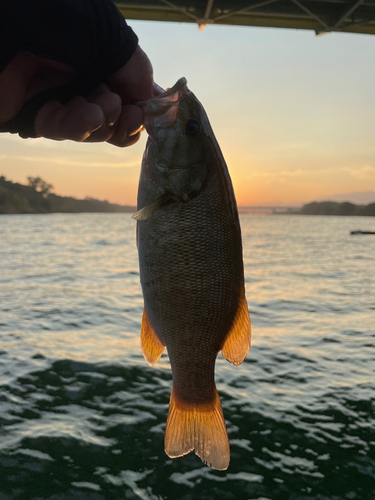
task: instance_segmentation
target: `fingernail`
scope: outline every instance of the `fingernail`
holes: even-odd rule
[[[144,130],[145,130],[145,129],[144,125],[141,125],[141,126],[129,134],[129,137],[133,136]]]
[[[90,135],[94,132],[101,128],[102,126],[103,125],[98,125],[100,126],[94,127],[91,129],[90,129],[89,133]]]

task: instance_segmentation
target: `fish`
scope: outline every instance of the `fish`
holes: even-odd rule
[[[138,189],[137,210],[133,217],[137,222],[137,241],[141,284],[144,302],[141,332],[141,345],[144,356],[149,365],[155,365],[167,346],[172,372],[172,387],[164,441],[165,453],[172,458],[180,457],[194,451],[206,465],[218,470],[227,470],[230,460],[230,447],[220,399],[216,388],[214,376],[216,358],[220,351],[227,360],[237,366],[245,359],[250,347],[251,327],[245,291],[241,231],[234,192],[227,166],[202,105],[189,89],[185,78],[180,78],[174,86],[140,104],[145,114],[145,127],[149,136],[143,157]]]

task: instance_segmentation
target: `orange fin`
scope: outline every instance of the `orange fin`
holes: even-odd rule
[[[146,310],[144,309],[142,321],[141,336],[141,345],[144,356],[149,365],[154,365],[158,360],[161,356],[166,346],[160,341],[150,323],[146,313]]]
[[[204,463],[213,468],[219,470],[226,470],[229,465],[230,457],[229,442],[220,400],[218,393],[215,388],[215,398],[213,402],[202,404],[192,404],[181,402],[174,397],[173,388],[172,389],[169,412],[165,434],[165,449],[166,453],[170,458],[174,458],[182,456],[194,450],[195,454],[199,456]]]
[[[247,303],[245,294],[243,293],[238,305],[238,309],[231,328],[226,337],[222,350],[223,356],[230,362],[237,366],[242,363],[249,351],[251,338],[251,326]]]

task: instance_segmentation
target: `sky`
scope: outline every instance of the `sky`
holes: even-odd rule
[[[204,105],[214,131],[226,159],[240,206],[279,205],[293,205],[340,193],[375,190],[375,36],[334,33],[318,37],[311,31],[208,25],[202,32],[193,24],[129,21],[154,67],[155,81],[162,87],[170,87],[182,76],[187,78],[189,87]],[[89,196],[117,203],[135,205],[140,167],[146,136],[146,132],[135,146],[122,149],[106,144],[80,144],[67,141],[55,142],[42,139],[23,139],[7,134],[0,134],[0,174],[14,181],[25,183],[28,176],[40,176],[53,185],[57,194],[82,198]]]

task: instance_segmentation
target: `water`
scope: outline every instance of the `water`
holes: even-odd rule
[[[242,220],[247,295],[253,327],[252,350],[242,365],[236,368],[219,356],[215,373],[231,443],[231,464],[227,472],[212,471],[193,455],[171,460],[163,452],[163,440],[172,378],[166,354],[153,369],[147,366],[140,350],[139,339],[142,311],[134,223],[128,214],[0,216],[0,500],[191,500],[195,499],[278,500],[375,499],[375,324],[375,236],[349,236],[350,229],[375,229],[375,218],[243,215]]]

